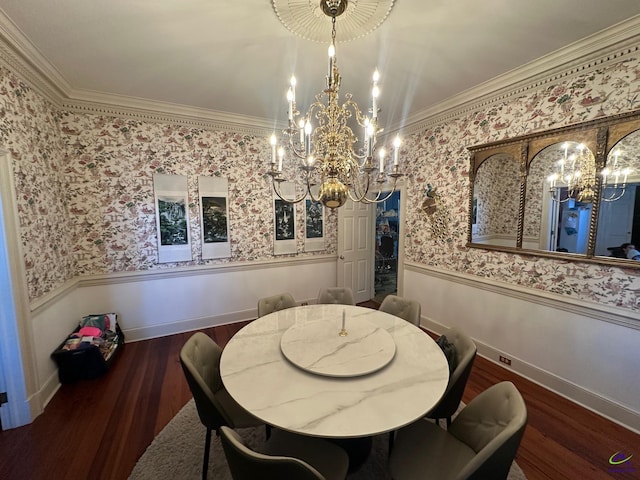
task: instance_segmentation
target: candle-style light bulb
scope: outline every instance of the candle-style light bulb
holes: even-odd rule
[[[377,117],[377,99],[379,95],[379,88],[377,84],[379,80],[380,76],[379,71],[376,69],[373,74],[372,81],[373,79],[372,96],[372,118],[375,120]]]
[[[277,139],[275,135],[276,134],[272,134],[270,138],[270,143],[272,147],[272,154],[271,163],[275,165],[276,159],[276,153]]]
[[[292,76],[290,80],[290,83],[292,95],[292,102],[295,103],[296,99],[295,93],[295,89],[297,82],[295,76]]]
[[[335,46],[332,42],[328,49],[329,64],[328,79],[328,85],[329,87],[333,86],[333,84],[334,80],[333,75],[335,56]]]
[[[379,169],[380,173],[383,173],[384,169],[384,157],[386,153],[385,149],[383,148],[382,147],[379,151]]]
[[[294,97],[293,91],[291,87],[289,87],[286,95],[288,103],[288,118],[290,121],[293,120],[293,95]]]
[[[394,162],[394,166],[397,166],[398,164],[399,146],[400,148],[401,141],[399,136],[396,136],[393,143],[394,147],[394,152],[393,156]]]
[[[282,170],[283,161],[284,155],[284,150],[281,146],[278,150],[278,159],[279,157],[278,171],[281,172]]]
[[[311,152],[311,138],[312,126],[308,119],[305,125],[305,152],[308,156]]]
[[[374,85],[372,89],[372,115],[373,119],[377,119],[377,99],[379,95],[380,91],[378,86]]]

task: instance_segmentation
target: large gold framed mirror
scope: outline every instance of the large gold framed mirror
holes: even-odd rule
[[[640,260],[633,260],[635,245],[640,255],[640,111],[637,111],[487,144],[470,147],[471,161],[470,175],[468,247],[482,248],[640,268]]]

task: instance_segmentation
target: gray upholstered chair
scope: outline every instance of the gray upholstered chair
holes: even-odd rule
[[[280,480],[285,479],[308,480],[341,480],[345,478],[347,473],[349,462],[348,456],[341,447],[322,439],[298,435],[278,430],[274,430],[264,449],[264,453],[258,453],[246,446],[239,435],[233,430],[227,427],[220,427],[222,444],[233,480]]]
[[[396,442],[390,457],[390,469],[393,480],[407,480],[428,478],[441,480],[486,479],[497,480],[506,479],[518,448],[527,423],[527,409],[521,394],[511,382],[502,382],[492,386],[473,399],[456,417],[447,431],[428,420],[422,419],[398,431]]]
[[[258,318],[273,312],[296,306],[296,303],[292,295],[288,293],[283,293],[258,299]]]
[[[317,301],[318,304],[334,304],[355,305],[353,294],[351,289],[347,287],[332,287],[328,288],[324,288],[320,289]]]
[[[399,317],[417,326],[420,326],[421,308],[420,303],[414,300],[407,299],[390,294],[385,297],[380,306],[379,310]]]
[[[218,434],[221,426],[225,425],[235,428],[264,425],[261,421],[254,417],[235,402],[225,389],[221,380],[219,367],[222,350],[210,337],[201,332],[197,332],[189,338],[180,351],[180,360],[187,382],[192,393],[201,423],[206,427],[206,434],[202,478],[206,479],[208,466],[212,429]]]
[[[451,417],[458,409],[468,380],[477,351],[477,347],[471,338],[455,326],[443,333],[448,342],[454,345],[455,353],[454,367],[451,372],[448,385],[443,396],[439,402],[426,416],[437,421],[442,418],[446,419],[447,427],[451,424]]]

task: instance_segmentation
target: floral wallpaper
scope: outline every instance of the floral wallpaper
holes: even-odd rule
[[[404,167],[409,170],[408,205],[419,205],[423,199],[426,183],[436,186],[451,212],[451,220],[446,238],[442,240],[424,237],[428,220],[418,209],[410,207],[407,213],[407,237],[405,254],[407,260],[448,270],[466,273],[583,300],[640,311],[640,271],[606,266],[471,249],[465,246],[467,237],[469,173],[470,163],[467,147],[522,135],[536,131],[577,123],[603,116],[618,114],[640,108],[640,60],[636,58],[604,66],[597,70],[558,80],[539,89],[465,115],[415,134],[405,140],[403,157],[415,159]]]
[[[514,247],[516,242],[518,223],[518,214],[520,194],[520,166],[518,160],[506,155],[495,155],[486,159],[479,167],[474,182],[474,196],[477,200],[477,235],[481,237],[503,236],[513,240]]]
[[[0,148],[10,151],[17,195],[17,205],[29,294],[32,300],[70,279],[76,274],[72,227],[67,212],[65,198],[66,184],[64,173],[64,146],[58,126],[58,115],[54,107],[4,67],[0,69]]]
[[[179,266],[261,260],[273,257],[272,194],[269,179],[265,174],[271,149],[267,138],[103,115],[76,113],[58,110],[6,69],[0,69],[0,142],[12,155],[30,299],[35,300],[76,275],[172,268],[177,264],[158,264],[152,177],[154,173],[187,175],[193,259]],[[640,311],[640,271],[465,248],[468,216],[469,160],[466,147],[640,108],[640,62],[637,58],[604,65],[600,69],[565,78],[442,123],[404,138],[401,157],[413,159],[402,167],[408,175],[405,254],[407,261],[465,273],[560,295]],[[229,179],[231,258],[202,261],[200,254],[200,227],[197,180],[198,175],[220,176]],[[420,209],[428,182],[435,187],[451,219],[442,235],[431,237],[428,217]],[[304,221],[297,224],[297,256],[336,252],[336,213],[327,219],[325,252],[303,253]],[[298,218],[304,218],[303,204],[299,204]]]
[[[64,169],[67,180],[66,201],[74,227],[73,236],[78,274],[88,274],[168,268],[180,266],[266,259],[273,255],[273,210],[270,178],[265,175],[270,149],[267,138],[188,127],[93,115],[62,113],[60,122],[63,140],[68,147]],[[154,199],[152,177],[154,173],[184,175],[188,177],[189,208],[193,261],[158,265]],[[215,176],[226,178],[229,183],[229,226],[231,245],[231,257],[225,259],[201,260],[201,222],[197,180],[199,176]],[[300,220],[296,225],[297,253],[304,252],[304,221]],[[329,251],[335,252],[335,227],[327,229],[331,237]],[[299,220],[304,218],[303,205],[297,205]]]

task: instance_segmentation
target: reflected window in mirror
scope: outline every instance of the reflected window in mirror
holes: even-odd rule
[[[489,157],[479,166],[475,177],[473,189],[472,238],[473,243],[489,245],[515,247],[517,240],[518,218],[520,190],[520,166],[518,160],[507,154],[497,154]]]
[[[522,247],[527,249],[553,251],[564,253],[587,254],[588,242],[593,200],[595,194],[596,168],[594,155],[583,143],[568,141],[552,144],[538,152],[530,162],[527,178],[523,230],[523,242]]]
[[[624,137],[611,149],[607,157],[606,166],[602,173],[602,188],[595,249],[594,255],[618,258],[627,258],[627,254],[621,246],[628,243],[640,248],[640,131],[635,131]]]

